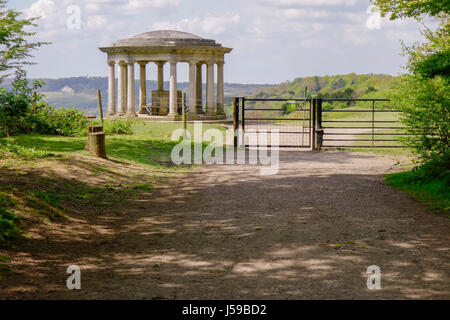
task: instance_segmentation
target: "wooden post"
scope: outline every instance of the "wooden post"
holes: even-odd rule
[[[239,128],[239,98],[235,97],[233,103],[234,107],[233,116],[234,114],[233,121],[234,140],[234,148],[237,148],[238,146],[238,137],[236,134]]]
[[[89,150],[92,154],[98,157],[106,159],[105,137],[105,132],[95,132],[97,133],[93,133],[89,134],[88,140]]]
[[[186,130],[187,130],[187,122],[186,111],[186,107],[183,103],[182,106],[182,119],[183,129]]]
[[[92,126],[94,127],[89,127],[88,144],[87,142],[86,150],[96,156],[99,157],[106,159],[107,158],[106,153],[105,133],[103,131],[103,127],[101,126]]]
[[[322,148],[323,144],[324,130],[322,129],[318,129],[317,132],[317,144],[316,151],[320,152]]]
[[[98,99],[99,113],[99,118],[100,116],[102,126],[104,126],[103,112],[102,109],[101,92],[100,90],[97,90]]]
[[[89,133],[92,133],[103,132],[103,126],[93,126],[89,127]]]

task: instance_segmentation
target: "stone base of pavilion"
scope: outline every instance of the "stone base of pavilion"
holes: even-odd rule
[[[182,122],[182,115],[155,116],[150,115],[146,114],[137,114],[132,117],[126,114],[121,116],[120,115],[108,116],[108,119],[123,119],[132,118],[158,122]],[[227,120],[226,115],[209,115],[199,114],[191,115],[187,114],[187,121],[200,121],[204,122],[215,121],[222,121]]]
[[[182,115],[156,116],[155,116],[139,114],[138,113],[137,118],[150,121],[169,122],[178,121],[182,121]],[[225,120],[227,119],[226,115],[187,115],[187,121],[220,121]]]

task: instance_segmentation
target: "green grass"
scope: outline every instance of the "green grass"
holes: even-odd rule
[[[9,262],[11,261],[11,257],[7,256],[0,256],[0,262]]]
[[[0,139],[0,159],[5,158],[13,158],[17,156],[24,158],[45,158],[55,156],[53,153],[46,151],[41,150],[33,146],[28,146],[20,145],[16,143],[16,138],[6,138],[4,139]]]
[[[50,206],[57,207],[59,207],[61,202],[61,197],[57,194],[49,192],[45,192],[41,190],[37,191],[29,191],[30,196],[37,198],[44,201],[44,202]]]
[[[0,280],[4,278],[4,277],[12,272],[12,270],[9,266],[2,264],[0,264]]]
[[[358,152],[371,153],[381,155],[390,156],[411,157],[414,155],[408,149],[402,148],[373,148],[351,147],[346,147],[344,148],[334,148],[331,150],[342,150],[352,152]]]
[[[398,136],[394,134],[403,132],[399,130],[375,130],[375,134],[374,136],[375,140],[398,140],[396,141],[375,141],[374,145],[380,147],[372,148],[366,148],[358,147],[358,145],[373,145],[370,141],[366,142],[360,141],[356,142],[352,142],[353,147],[341,148],[348,151],[361,152],[369,152],[377,154],[382,154],[386,155],[399,156],[412,157],[413,155],[411,151],[406,148],[402,145],[401,140],[406,136]],[[353,135],[354,139],[363,139],[370,140],[372,137],[372,135]],[[387,146],[385,145],[400,146],[397,148],[382,148],[382,146]],[[381,133],[390,135],[380,135]]]
[[[0,191],[0,244],[5,241],[16,238],[19,232],[17,225],[19,221],[19,217],[11,211],[11,208],[15,206],[15,202],[5,191]]]
[[[174,130],[181,128],[181,123],[163,123],[147,122],[137,120],[133,122],[133,135],[107,135],[106,140],[107,156],[119,160],[135,162],[141,164],[155,166],[165,166],[172,167],[170,159],[172,148],[179,142],[171,141],[171,136]],[[85,148],[87,141],[87,137],[68,137],[44,135],[21,135],[14,138],[14,149],[12,152],[19,150],[16,154],[26,159],[43,158],[53,156],[62,156],[75,153],[85,153]],[[222,126],[215,124],[203,124],[203,132],[209,129],[217,129],[225,133],[225,129]],[[0,139],[0,150],[8,150],[8,139]],[[193,137],[194,129],[194,124],[189,124],[187,129]]]
[[[377,129],[377,127],[404,127],[399,121],[401,114],[393,112],[379,112],[375,114],[375,121],[397,121],[397,123],[375,123],[375,133],[374,138],[377,140],[397,140],[395,141],[376,141],[374,145],[377,148],[366,148],[361,146],[373,145],[371,141],[365,141],[341,142],[350,146],[338,149],[342,150],[357,152],[369,152],[377,154],[400,156],[412,156],[411,152],[405,148],[401,143],[402,136],[395,135],[395,133],[404,133],[403,129]],[[344,110],[353,112],[324,112],[322,121],[372,121],[373,114],[369,112],[357,112],[360,110],[371,110],[371,106],[352,106],[336,110]],[[368,140],[372,139],[372,124],[368,122],[364,123],[338,122],[324,122],[323,127],[335,127],[339,128],[346,127],[350,128],[357,127],[366,127],[362,133],[367,133],[371,135],[359,134],[345,136],[345,139],[353,139]],[[351,130],[341,129],[335,129],[331,132],[351,132]],[[380,148],[383,146],[391,146],[389,145],[399,146],[399,148]],[[328,138],[336,138],[333,136],[328,136]],[[380,135],[382,134],[390,134],[388,135]]]
[[[373,116],[371,112],[358,112],[358,110],[371,110],[371,108],[363,107],[350,107],[343,109],[339,109],[337,110],[353,111],[355,112],[328,112],[324,109],[322,121],[340,121],[338,120],[347,121],[372,121]],[[390,112],[376,112],[374,119],[376,121],[398,121],[400,117],[400,113]],[[330,123],[324,122],[323,125],[325,127],[366,127],[371,130],[372,124],[370,123],[354,123],[336,122]],[[399,122],[395,123],[376,123],[374,127],[403,127],[403,125]]]
[[[450,187],[447,181],[440,177],[435,177],[422,180],[417,179],[417,173],[410,171],[392,174],[386,176],[386,183],[404,192],[411,196],[426,204],[433,206],[437,211],[445,213],[450,218]]]

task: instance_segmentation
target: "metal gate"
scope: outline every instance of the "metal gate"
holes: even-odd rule
[[[234,130],[241,129],[241,134],[235,141],[235,145],[250,147],[256,147],[261,146],[261,132],[272,132],[277,131],[279,135],[279,147],[296,148],[309,148],[314,151],[322,148],[402,148],[401,138],[409,135],[399,120],[403,111],[391,109],[389,99],[272,99],[234,98]],[[263,144],[271,147],[271,143]]]
[[[317,123],[314,125],[322,135],[320,144],[314,149],[327,148],[402,148],[403,146],[400,141],[400,137],[410,136],[404,129],[408,129],[399,121],[402,111],[391,108],[389,99],[315,99],[315,107],[317,115]]]
[[[240,146],[253,147],[261,146],[261,137],[265,137],[261,133],[267,132],[267,140],[262,142],[263,145],[271,146],[271,142],[270,137],[271,133],[278,133],[280,147],[293,148],[311,148],[312,142],[312,99],[265,99],[235,98],[235,123],[239,123],[238,114],[237,110],[241,110],[242,121],[241,122],[242,135],[240,138]]]

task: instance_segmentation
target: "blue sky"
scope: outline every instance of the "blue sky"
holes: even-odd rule
[[[98,46],[110,44],[118,39],[153,30],[164,29],[174,29],[192,33],[205,38],[214,39],[225,46],[234,48],[233,52],[226,57],[225,81],[244,83],[275,83],[311,75],[330,75],[352,73],[386,73],[395,75],[402,71],[405,60],[401,55],[401,40],[411,43],[420,39],[420,26],[415,21],[407,20],[391,22],[370,10],[371,2],[366,0],[128,0],[9,0],[9,6],[22,11],[26,17],[40,16],[37,39],[54,43],[37,51],[35,60],[39,64],[29,68],[29,75],[33,77],[107,76],[106,56],[98,50]],[[68,28],[67,23],[74,11],[79,10],[81,23],[80,28]],[[180,64],[179,81],[187,80],[187,64]],[[155,67],[149,66],[150,79],[155,79]]]

